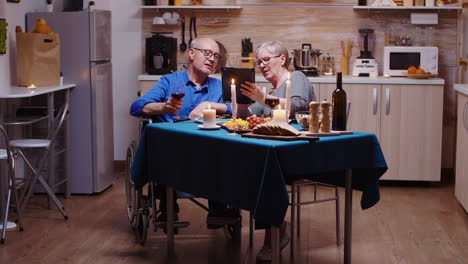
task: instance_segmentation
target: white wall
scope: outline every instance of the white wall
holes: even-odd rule
[[[0,17],[5,18],[8,24],[7,41],[7,53],[3,55],[0,55],[0,90],[4,90],[16,81],[15,60],[15,27],[18,25],[22,26],[23,30],[25,29],[25,15],[27,12],[40,11],[45,11],[45,1],[33,0],[23,0],[19,3],[14,3],[6,2],[6,0],[0,0]]]
[[[131,141],[135,139],[137,128],[137,120],[129,115],[129,106],[136,98],[136,93],[138,85],[137,76],[141,73],[142,57],[141,9],[140,11],[141,1],[129,0],[121,0],[117,1],[105,0],[96,1],[96,9],[107,9],[112,11],[112,31],[113,91],[114,125],[114,159],[119,160],[124,160],[127,148]],[[45,11],[45,0],[23,0],[18,4],[5,2],[7,0],[0,0],[0,17],[5,18],[9,24],[8,28],[7,45],[7,54],[0,56],[0,90],[5,89],[16,82],[15,61],[14,62],[15,54],[15,26],[20,25],[25,29],[25,15],[27,12],[40,11]],[[68,0],[54,0],[54,11],[60,11],[63,7],[63,2]]]
[[[137,98],[136,93],[138,85],[137,76],[141,74],[142,56],[142,36],[141,1],[129,0],[123,0],[115,1],[107,0],[112,12],[112,25],[113,29],[112,44],[113,80],[114,136],[114,160],[124,160],[127,148],[132,140],[135,140],[135,135],[137,135],[137,123],[135,118],[130,116],[129,112],[130,104]]]

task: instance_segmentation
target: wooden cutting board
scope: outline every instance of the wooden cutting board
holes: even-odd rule
[[[255,134],[251,132],[247,133],[245,133],[240,136],[244,137],[253,138],[266,139],[275,140],[286,141],[290,141],[305,140],[311,142],[313,142],[319,140],[319,137],[313,136],[304,135],[302,134],[298,136],[285,136],[269,135]]]
[[[320,137],[328,137],[333,136],[348,135],[353,134],[353,131],[332,131],[328,133],[311,133],[307,131],[300,131],[301,135],[311,136]]]

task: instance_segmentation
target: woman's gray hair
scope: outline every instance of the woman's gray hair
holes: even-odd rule
[[[255,51],[255,54],[258,54],[264,50],[265,50],[273,54],[275,54],[275,56],[280,55],[284,55],[286,60],[285,61],[285,67],[288,68],[290,60],[289,59],[289,54],[287,49],[283,43],[277,40],[266,42],[265,42],[258,46]]]

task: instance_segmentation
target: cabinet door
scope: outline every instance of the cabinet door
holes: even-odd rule
[[[456,156],[456,173],[455,194],[460,203],[462,204],[466,211],[468,211],[468,164],[467,160],[468,154],[468,96],[460,94],[458,96],[458,114],[457,133]]]
[[[378,136],[380,133],[380,113],[381,109],[379,105],[380,101],[380,92],[381,84],[343,84],[343,88],[346,92],[349,109],[347,126],[347,130],[359,131],[373,133]],[[322,84],[320,86],[320,101],[325,100],[332,101],[332,93],[336,88],[336,84]]]
[[[443,102],[443,87],[434,85],[382,85],[381,122],[381,126],[380,141],[389,169],[381,179],[398,180],[440,181],[441,161],[442,122]]]

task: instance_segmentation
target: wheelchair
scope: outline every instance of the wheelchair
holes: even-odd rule
[[[130,224],[136,235],[136,241],[142,245],[146,242],[150,223],[152,220],[153,231],[156,232],[161,228],[167,234],[167,227],[166,222],[159,222],[156,216],[162,211],[156,207],[156,198],[154,194],[156,183],[150,182],[141,188],[136,188],[131,177],[131,168],[134,160],[136,147],[136,142],[132,142],[127,149],[126,158],[126,167],[125,176],[127,216]],[[243,218],[239,217],[228,220],[206,223],[217,225],[225,228],[230,239],[236,242],[240,242],[241,237],[242,219]],[[187,198],[201,208],[208,212],[209,208],[197,200],[196,197],[186,193],[176,191],[176,197],[179,199]],[[190,223],[187,221],[174,221],[174,234],[178,234],[178,229],[188,227]],[[140,132],[146,124],[151,123],[151,120],[140,119]]]

